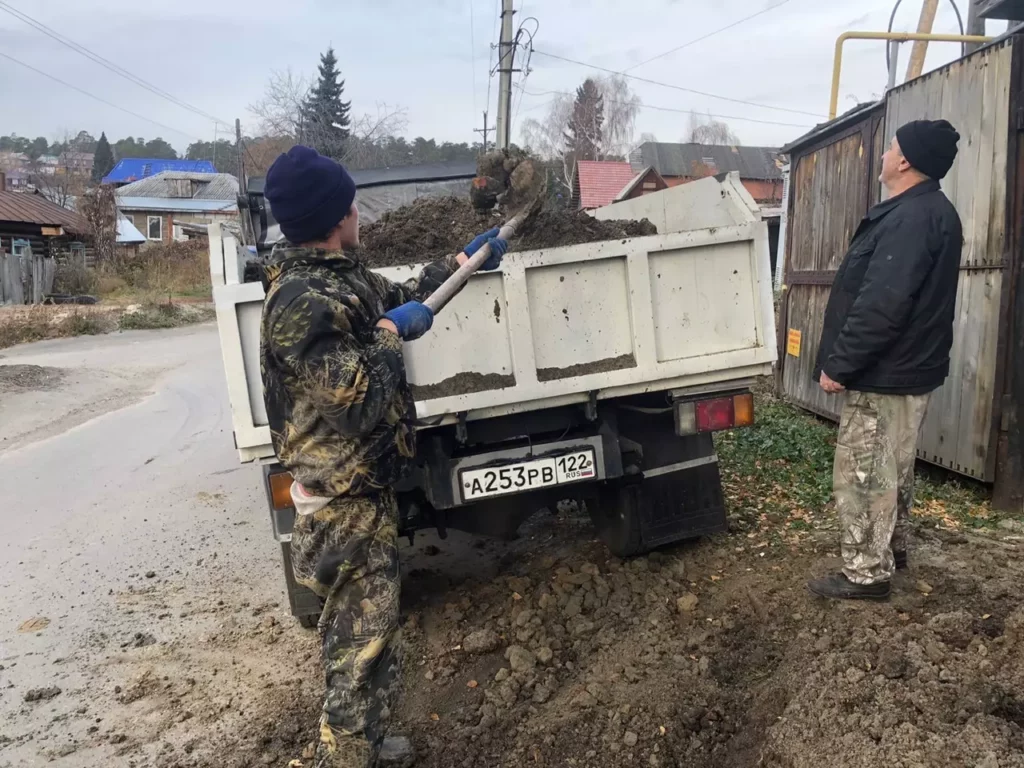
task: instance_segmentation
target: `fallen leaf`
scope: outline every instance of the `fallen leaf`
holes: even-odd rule
[[[40,631],[48,627],[50,623],[50,619],[43,617],[35,617],[24,622],[19,626],[17,631],[20,633],[30,633]]]
[[[990,618],[991,618],[991,614],[984,614],[981,618],[983,619],[981,620],[986,620]]]
[[[514,601],[519,601],[523,599],[521,595],[517,592],[514,592],[512,596]]]
[[[710,578],[711,581],[714,582],[720,581],[723,577],[716,575],[711,575]]]
[[[288,768],[304,768],[304,762],[298,759],[293,759],[288,763]]]
[[[432,713],[429,718],[433,721],[439,721],[440,717],[437,713]]]
[[[474,689],[478,687],[478,682],[475,680],[470,680],[467,684],[468,689],[469,688]]]
[[[666,735],[667,729],[663,726],[659,726],[659,732],[661,736],[665,736]]]
[[[923,594],[928,595],[933,591],[933,587],[928,583],[922,580],[919,580],[916,585],[917,589]]]

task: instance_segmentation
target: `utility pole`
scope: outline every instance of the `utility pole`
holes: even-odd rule
[[[510,143],[512,94],[511,93],[514,54],[515,48],[513,41],[513,0],[502,0],[501,31],[498,62],[499,80],[498,109],[496,125],[496,148],[503,150],[508,148]]]
[[[928,45],[928,41],[916,41],[913,45],[906,76],[907,81],[919,77],[923,71]],[[931,34],[938,6],[938,0],[923,0],[922,8],[917,31],[921,34]]]
[[[488,127],[488,113],[485,109],[483,112],[483,128],[473,129],[474,132],[481,133],[483,138],[483,153],[486,153],[488,149],[488,134],[496,129],[492,127]]]
[[[236,155],[238,166],[238,180],[240,187],[243,191],[246,187],[244,177],[244,159],[242,151],[242,144],[240,123],[240,119],[236,118],[235,122],[236,144]]]
[[[966,33],[968,35],[985,35],[986,31],[985,19],[980,17],[980,12],[981,0],[969,0]],[[980,47],[980,44],[974,43],[965,44],[968,55]]]

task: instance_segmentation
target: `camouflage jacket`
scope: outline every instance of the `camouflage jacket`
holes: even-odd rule
[[[326,496],[370,494],[399,480],[416,450],[413,432],[414,404],[406,379],[401,342],[398,336],[374,326],[385,312],[408,301],[424,299],[458,268],[454,255],[425,267],[421,275],[401,284],[392,283],[345,254],[284,245],[277,248],[263,278],[266,292],[261,329],[261,363],[265,402],[273,443],[278,459],[311,494]]]

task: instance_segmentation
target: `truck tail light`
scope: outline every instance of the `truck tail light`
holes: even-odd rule
[[[272,504],[275,510],[281,510],[291,508],[294,506],[291,495],[291,487],[293,480],[291,473],[286,471],[270,474],[268,480]]]
[[[700,401],[696,403],[696,418],[698,431],[703,432],[717,431],[731,428],[734,424],[734,407],[732,398],[719,398],[712,400]]]
[[[733,396],[734,414],[734,427],[741,427],[754,425],[754,408],[753,395],[749,393],[745,394]]]
[[[754,424],[754,406],[752,393],[746,393],[733,396],[686,402],[676,403],[676,429],[678,435],[684,436],[748,426]]]

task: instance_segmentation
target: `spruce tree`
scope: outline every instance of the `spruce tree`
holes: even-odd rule
[[[340,160],[344,157],[347,141],[350,135],[350,113],[351,103],[342,100],[345,83],[337,67],[337,59],[332,47],[320,57],[318,81],[310,91],[302,108],[302,141],[322,154]]]
[[[571,155],[574,161],[600,159],[602,143],[602,129],[604,120],[603,97],[596,82],[588,77],[577,90],[572,114],[565,135],[567,155]]]
[[[108,175],[115,165],[114,156],[108,140],[104,132],[98,140],[94,154],[92,174],[91,178],[94,183],[99,183],[104,177]]]

